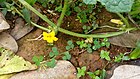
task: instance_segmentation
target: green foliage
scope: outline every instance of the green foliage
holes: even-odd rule
[[[16,4],[14,2],[10,3],[12,2],[2,2],[1,4],[0,2],[0,6],[4,7],[2,8],[2,12],[5,16],[7,13],[7,12],[11,12],[14,16],[15,14],[16,13],[14,4]]]
[[[105,79],[106,75],[106,70],[104,69],[103,68],[100,75],[100,79]]]
[[[110,42],[108,42],[108,38],[104,38],[102,42],[101,41],[101,46],[106,46],[108,49],[110,46]]]
[[[84,25],[82,28],[84,29],[84,33],[87,34],[88,32],[91,28],[92,27],[88,26]]]
[[[130,60],[130,58],[129,57],[124,55],[125,54],[120,53],[120,55],[116,56],[115,57],[114,62],[117,62],[118,63],[124,60]]]
[[[130,12],[131,8],[133,4],[134,0],[98,0],[100,2],[101,2],[102,5],[105,5],[105,7],[108,11],[116,13],[121,12]],[[97,3],[97,0],[87,0],[83,0],[84,3],[89,4],[96,4]]]
[[[56,61],[53,57],[51,60],[51,61],[46,63],[47,66],[51,68],[54,68],[56,65]]]
[[[58,5],[56,8],[55,6],[55,11],[62,12],[63,6],[62,8],[62,4]],[[68,16],[71,14],[70,7],[68,7],[65,14]],[[69,4],[66,6],[71,6]]]
[[[77,77],[79,78],[83,76],[85,76],[86,70],[86,66],[84,66],[80,69],[81,68],[77,68],[78,73],[77,71]]]
[[[110,41],[109,43],[108,38],[104,38],[103,41],[100,42],[98,39],[94,39],[94,43],[93,41],[94,45],[92,48],[94,50],[96,50],[104,46],[108,48],[109,48],[110,44]]]
[[[92,26],[87,26],[85,25],[81,28],[83,28],[85,34],[87,34],[94,30],[98,27],[99,27],[98,24],[95,23],[95,21],[91,20],[92,22]],[[92,15],[91,14],[91,16],[92,16]],[[90,22],[90,19],[89,20]]]
[[[3,2],[7,0],[5,0],[0,0],[0,2]]]
[[[61,58],[64,60],[70,60],[71,59],[71,55],[67,50],[65,53],[64,51],[64,56]]]
[[[27,23],[30,23],[31,22],[30,17],[31,17],[30,14],[29,10],[25,8],[23,9],[22,10],[22,11],[24,18]]]
[[[139,22],[140,18],[140,0],[135,0],[133,5],[132,8],[131,12],[129,12],[132,17],[133,18],[138,20],[135,20],[136,22],[140,24],[140,20]]]
[[[78,41],[76,42],[78,46],[79,44],[80,48],[86,48],[87,46],[87,44],[82,40],[83,41]]]
[[[52,52],[49,53],[50,58],[51,57],[58,56],[59,54],[58,49],[57,51],[57,47],[52,47]]]
[[[44,7],[49,7],[50,2],[52,4],[60,0],[37,0],[37,2],[38,2]]]
[[[82,1],[86,4],[96,4],[97,2],[97,0],[84,0]]]
[[[31,5],[34,5],[37,0],[24,0]]]
[[[87,44],[87,48],[86,48],[88,53],[92,53],[92,51],[93,51],[91,47],[92,47],[91,44]]]
[[[100,70],[96,70],[95,72],[87,72],[88,75],[93,79],[99,79],[101,78],[97,75],[100,75]]]
[[[39,66],[40,66],[40,62],[42,62],[44,58],[43,56],[33,56],[32,61],[35,62],[36,65]]]
[[[140,58],[140,41],[138,41],[136,45],[138,46],[131,52],[129,57],[131,58],[129,59],[135,59]]]
[[[100,48],[101,46],[100,41],[98,39],[94,39],[94,43],[93,41],[94,45],[92,48],[94,50],[96,50]]]
[[[69,45],[66,46],[66,50],[69,50],[74,48],[74,45],[72,41],[70,40],[66,43]]]
[[[106,9],[111,12],[117,13],[118,12],[130,12],[131,10],[131,8],[133,4],[134,0],[100,0],[101,4],[104,5],[105,5]]]
[[[107,51],[101,50],[100,57],[105,59],[109,61],[111,60],[109,56],[109,52]]]

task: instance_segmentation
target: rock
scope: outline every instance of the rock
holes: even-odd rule
[[[17,40],[24,36],[32,30],[34,28],[32,26],[28,25],[25,24],[24,19],[20,18],[17,18],[16,20],[14,29],[11,29],[13,30],[9,33]]]
[[[129,33],[124,33],[124,34],[113,37],[109,38],[109,42],[112,44],[123,47],[135,48],[136,47],[136,43],[139,39],[140,41],[140,30],[136,30],[138,31],[134,31]]]
[[[118,67],[114,70],[114,74],[113,75],[110,79],[140,79],[140,66],[132,65],[122,65]]]
[[[4,31],[5,30],[10,28],[10,26],[6,21],[2,13],[0,11],[0,32]]]
[[[39,68],[38,70],[32,71],[22,72],[15,75],[10,78],[11,79],[77,79],[76,74],[76,70],[72,64],[68,61],[58,61],[55,67],[53,68],[49,68],[43,69],[45,68]]]
[[[33,30],[34,26],[33,28],[32,24],[26,24],[26,23],[23,18],[17,18],[15,22],[15,26],[10,33],[13,37],[17,40],[21,38]],[[39,18],[35,13],[31,12],[30,11],[31,15],[31,19],[34,23],[38,23],[36,22],[40,19]],[[41,10],[36,8],[37,7],[38,7],[36,4],[35,8],[40,12],[41,12]]]
[[[18,48],[17,42],[15,40],[11,35],[5,32],[1,32],[3,33],[0,33],[0,47],[3,47],[10,50],[14,52],[17,52]]]

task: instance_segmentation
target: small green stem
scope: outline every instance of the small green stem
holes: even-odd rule
[[[54,29],[55,30],[57,30],[63,33],[74,36],[86,38],[90,37],[97,38],[102,38],[114,36],[119,35],[125,33],[126,33],[126,31],[114,32],[109,33],[95,34],[85,35],[87,34],[81,34],[73,32],[63,29],[59,27],[58,29],[57,26],[58,25],[56,25],[47,18],[47,16],[43,15],[31,6],[25,1],[23,0],[19,0],[20,4],[21,3],[27,8],[32,11],[36,14],[42,19],[52,26]],[[61,25],[61,23],[65,13],[65,9],[68,7],[65,5],[63,11],[63,12],[60,17],[58,24],[59,25]],[[41,29],[47,31],[48,31],[50,30],[46,28],[38,25],[32,22],[30,23]],[[122,15],[118,13],[118,14],[125,22],[127,26],[130,25],[126,23],[128,23],[126,19],[122,16],[120,16]],[[126,30],[129,31],[131,30]],[[67,1],[69,0],[65,0]]]
[[[127,32],[124,31],[116,32],[105,33],[97,34],[88,34],[90,35],[76,33],[71,31],[66,30],[62,28],[58,28],[58,32],[59,31],[66,34],[78,37],[87,38],[91,37],[96,38],[102,38],[116,36]]]
[[[27,8],[32,11],[42,19],[52,26],[54,29],[57,27],[54,23],[47,18],[47,16],[43,15],[35,9],[24,0],[17,0],[21,3]]]
[[[51,32],[51,30],[46,28],[47,27],[45,27],[38,25],[35,23],[31,21],[31,24],[35,26],[48,32]]]
[[[122,14],[118,13],[116,13],[124,22],[126,24],[126,28],[127,26],[129,29],[130,26],[127,19],[125,18],[124,17]]]
[[[62,22],[67,9],[68,5],[68,0],[65,0],[64,2],[64,6],[62,10],[62,12],[59,19],[58,18],[57,27],[61,27],[60,26]]]
[[[31,24],[35,26],[48,32],[52,31],[51,30],[39,25],[38,25],[35,23],[31,21]],[[24,18],[23,14],[16,8],[15,7],[16,12],[22,17]]]

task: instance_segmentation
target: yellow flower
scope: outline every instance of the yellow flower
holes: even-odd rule
[[[53,43],[53,41],[57,41],[58,39],[59,38],[55,37],[55,32],[53,31],[49,33],[45,32],[43,32],[43,40],[45,40],[49,43]]]
[[[109,20],[113,23],[121,25],[123,25],[123,22],[121,21],[122,20],[114,19]]]

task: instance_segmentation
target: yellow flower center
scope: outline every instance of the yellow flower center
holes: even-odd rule
[[[58,39],[59,38],[55,37],[55,32],[53,31],[49,33],[45,32],[43,32],[43,40],[45,40],[49,43],[53,43],[53,41],[57,41]]]

